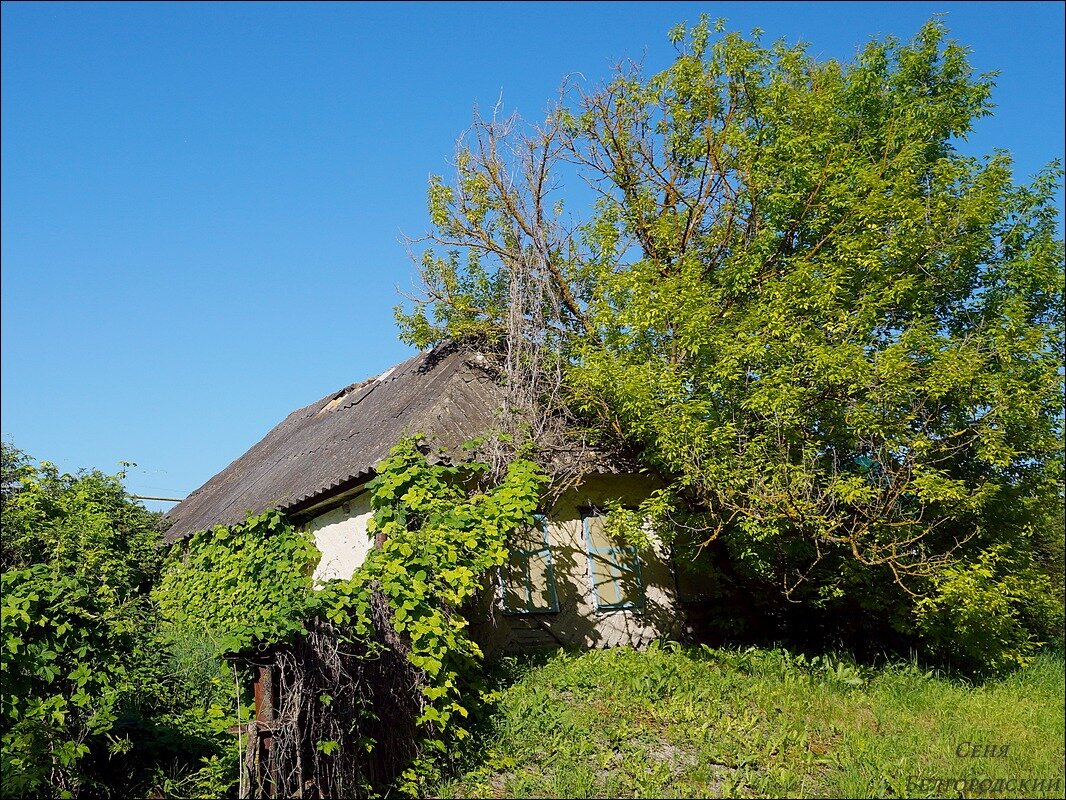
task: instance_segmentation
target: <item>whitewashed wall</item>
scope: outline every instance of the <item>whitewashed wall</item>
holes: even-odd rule
[[[667,550],[658,544],[640,554],[641,577],[644,587],[644,603],[640,609],[598,610],[594,604],[588,554],[582,520],[582,510],[616,499],[635,506],[657,486],[643,475],[590,475],[579,488],[565,493],[548,514],[548,536],[559,604],[558,613],[505,616],[499,603],[482,609],[473,626],[473,634],[489,650],[512,649],[533,645],[563,645],[590,648],[612,647],[621,645],[644,646],[660,636],[677,636],[683,628],[676,604],[675,582]],[[313,578],[319,584],[332,579],[346,579],[364,562],[374,540],[366,531],[371,512],[368,491],[304,523],[322,554]]]
[[[367,531],[367,523],[371,516],[369,492],[365,492],[305,523],[304,529],[313,534],[316,546],[322,554],[313,576],[315,582],[319,584],[332,579],[348,580],[357,567],[362,564],[373,545],[373,538]]]
[[[562,645],[583,648],[600,648],[624,645],[642,647],[661,636],[677,637],[682,631],[682,620],[677,609],[675,582],[667,550],[659,543],[639,554],[644,594],[643,607],[636,609],[598,610],[594,602],[588,554],[582,520],[582,511],[590,506],[602,507],[608,500],[619,500],[626,505],[636,505],[659,485],[642,475],[589,475],[579,488],[565,493],[548,514],[548,534],[560,611],[553,613],[505,615],[499,606],[491,612],[485,609],[473,632],[488,650],[513,649],[538,645]]]

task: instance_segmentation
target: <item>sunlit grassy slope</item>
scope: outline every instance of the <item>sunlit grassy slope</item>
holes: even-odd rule
[[[1043,655],[1029,668],[1003,679],[974,685],[928,673],[910,664],[863,668],[829,657],[809,659],[780,650],[721,650],[654,647],[643,652],[626,649],[544,655],[504,661],[501,697],[473,747],[461,775],[436,788],[443,797],[691,797],[740,796],[883,797],[1064,796],[1064,666],[1062,656]]]

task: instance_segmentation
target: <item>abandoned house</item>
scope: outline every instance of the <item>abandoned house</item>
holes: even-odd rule
[[[275,508],[312,534],[322,557],[314,574],[318,581],[349,577],[375,543],[366,531],[371,512],[367,483],[374,475],[374,467],[405,434],[423,433],[431,447],[454,452],[464,442],[492,428],[503,394],[482,356],[449,344],[422,353],[366,381],[349,386],[290,414],[254,446],[169,512],[168,542],[175,542],[197,531],[244,521],[248,514]],[[607,536],[600,511],[610,499],[635,505],[658,485],[651,476],[602,461],[537,517],[538,523],[512,543],[510,561],[498,579],[495,608],[474,623],[474,634],[488,650],[513,649],[534,645],[562,645],[576,647],[642,646],[661,636],[678,637],[684,626],[681,604],[685,599],[686,571],[661,544],[640,552]]]

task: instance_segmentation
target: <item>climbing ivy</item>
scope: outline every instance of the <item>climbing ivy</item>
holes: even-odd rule
[[[373,619],[375,596],[387,600],[394,637],[407,660],[419,671],[422,696],[415,724],[420,736],[413,764],[401,775],[400,788],[414,795],[437,776],[450,744],[470,735],[465,722],[478,699],[476,691],[468,691],[476,679],[483,652],[469,634],[463,608],[487,585],[491,571],[507,561],[506,537],[521,526],[531,524],[546,477],[533,462],[516,458],[498,482],[489,481],[487,465],[474,462],[429,464],[419,437],[402,440],[378,467],[377,477],[369,484],[373,514],[367,532],[383,539],[351,577],[316,587],[310,575],[320,555],[308,535],[297,530],[273,510],[250,518],[243,524],[200,533],[173,548],[154,598],[176,631],[200,630],[214,638],[220,653],[236,654],[257,647],[289,642],[314,624],[328,623],[353,651],[372,655],[385,645]],[[339,745],[329,741],[314,743],[318,751],[331,756]]]
[[[319,554],[310,538],[293,528],[278,512],[271,510],[249,518],[242,524],[200,532],[173,546],[154,596],[165,618],[179,631],[192,629],[212,637],[220,653],[237,653],[262,644],[272,644],[289,640],[303,629],[305,620],[311,615],[313,602],[311,573]]]
[[[404,774],[402,788],[415,793],[435,774],[440,756],[448,752],[448,743],[469,736],[464,722],[476,697],[463,691],[475,676],[483,653],[470,637],[463,607],[485,585],[487,574],[507,561],[506,537],[523,525],[531,524],[546,477],[532,461],[514,459],[501,482],[483,492],[473,488],[488,469],[482,464],[430,465],[418,447],[418,439],[406,439],[393,449],[370,485],[373,516],[369,529],[384,536],[383,546],[372,551],[350,580],[332,584],[323,595],[325,617],[336,624],[350,626],[358,635],[368,635],[369,607],[373,591],[383,593],[392,610],[394,627],[408,645],[407,659],[424,673],[422,714],[416,722],[423,727],[422,754]]]

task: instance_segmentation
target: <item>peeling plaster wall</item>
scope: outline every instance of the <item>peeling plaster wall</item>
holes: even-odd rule
[[[682,632],[682,619],[677,607],[675,583],[668,552],[659,542],[639,554],[641,575],[644,586],[643,608],[620,610],[597,610],[594,604],[588,554],[582,521],[582,510],[616,499],[627,505],[636,505],[659,485],[644,475],[590,475],[579,488],[564,494],[548,514],[548,535],[560,612],[517,615],[504,615],[498,603],[493,609],[483,609],[473,632],[486,649],[493,651],[543,645],[562,645],[583,648],[601,648],[625,645],[642,647],[661,636],[678,637]]]
[[[582,510],[614,500],[634,506],[660,485],[646,476],[606,474],[588,476],[579,488],[565,493],[548,514],[548,537],[559,604],[559,612],[522,615],[504,615],[496,592],[486,592],[486,603],[472,615],[472,633],[488,652],[544,645],[562,645],[583,648],[601,648],[625,645],[642,647],[661,636],[677,637],[683,632],[683,621],[677,606],[674,576],[667,550],[659,543],[639,554],[644,594],[643,608],[619,610],[597,610],[594,605],[588,554],[582,520]],[[369,492],[365,492],[307,522],[304,529],[312,533],[322,556],[313,576],[317,584],[332,579],[348,579],[375,545],[366,528],[371,514]]]
[[[367,523],[371,516],[369,492],[365,492],[312,519],[305,524],[304,529],[313,534],[316,547],[322,552],[321,559],[314,572],[313,578],[316,584],[335,579],[348,580],[358,566],[364,562],[373,544],[373,538],[367,533]]]

